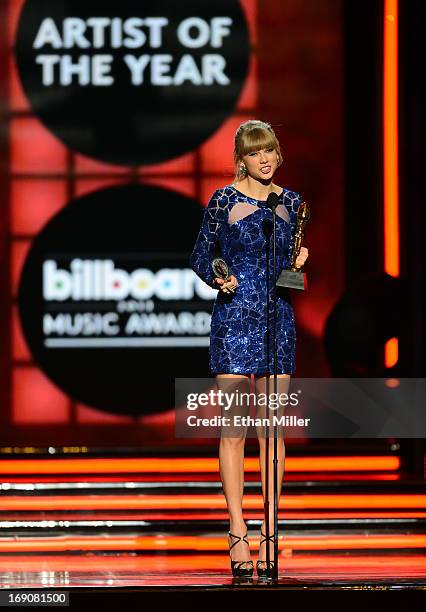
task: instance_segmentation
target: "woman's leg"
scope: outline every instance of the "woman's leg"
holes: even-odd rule
[[[230,519],[230,532],[238,536],[245,535],[247,528],[243,517],[242,504],[244,488],[244,448],[246,431],[243,427],[224,428],[220,439],[219,456],[220,474]],[[236,397],[229,394],[233,393],[250,393],[250,376],[227,374],[221,374],[216,377],[218,389],[228,394],[227,398]],[[247,544],[241,541],[232,548],[231,559],[236,561],[249,560],[250,556]],[[229,417],[234,413],[242,414],[242,408],[235,405],[222,414]],[[229,542],[230,546],[236,542],[236,538],[230,538]]]
[[[260,456],[259,455],[262,486],[262,491],[264,502],[266,497],[266,448],[268,445],[268,461],[269,467],[268,488],[269,510],[269,534],[271,537],[274,533],[274,466],[273,462],[274,442],[274,432],[272,418],[273,415],[282,416],[285,412],[284,405],[272,402],[277,399],[272,395],[274,392],[274,376],[264,377],[256,377],[255,383],[257,398],[265,398],[270,397],[272,406],[277,406],[276,410],[268,410],[265,402],[257,411],[257,417],[264,417],[269,416],[271,424],[268,437],[264,427],[258,427],[257,430],[259,442]],[[277,481],[278,503],[281,493],[285,459],[285,447],[282,427],[277,427]],[[278,375],[277,382],[277,394],[288,394],[290,379],[290,375]],[[259,560],[266,560],[266,541],[260,546],[259,555]],[[273,558],[273,552],[274,546],[273,541],[270,541],[269,546],[271,561]],[[261,530],[263,534],[267,534],[266,527],[264,518]]]

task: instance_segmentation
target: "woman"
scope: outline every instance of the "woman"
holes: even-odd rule
[[[219,289],[212,312],[210,343],[210,370],[216,377],[218,388],[227,392],[249,392],[250,378],[253,373],[257,395],[273,389],[274,355],[272,338],[275,291],[278,376],[278,393],[287,393],[290,377],[295,368],[295,322],[288,289],[275,288],[272,264],[271,230],[273,215],[267,204],[268,195],[273,192],[277,194],[279,203],[276,209],[276,252],[277,274],[289,266],[298,206],[303,201],[299,194],[274,184],[273,177],[282,160],[280,145],[270,124],[254,119],[241,124],[235,135],[234,159],[236,170],[234,183],[214,192],[206,208],[201,228],[190,259],[192,270],[210,286]],[[244,446],[246,432],[241,427],[236,433],[221,436],[219,452],[220,472],[230,519],[229,542],[232,572],[234,576],[252,576],[253,569],[242,508],[244,481]],[[268,541],[272,560],[274,539],[273,502],[273,477],[268,477],[270,507],[268,528],[263,521],[257,570],[259,577],[270,577],[273,571],[272,562],[267,566],[266,546]],[[264,500],[266,495],[266,442],[268,448],[269,474],[272,474],[273,444],[258,430],[262,487]],[[215,277],[210,263],[219,249],[230,270],[230,275],[226,279]],[[284,442],[281,435],[278,439],[278,497],[281,492],[285,454]],[[303,267],[309,251],[303,246],[296,260],[296,267]],[[271,299],[267,308],[268,290]]]

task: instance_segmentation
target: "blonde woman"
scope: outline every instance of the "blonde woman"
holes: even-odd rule
[[[273,178],[282,161],[280,145],[270,124],[255,119],[241,124],[236,133],[234,147],[235,181],[214,192],[205,210],[201,227],[190,259],[192,270],[210,286],[219,289],[212,312],[210,340],[210,369],[220,389],[229,392],[249,392],[250,378],[253,373],[257,395],[265,394],[265,390],[273,389],[274,360],[272,336],[273,304],[276,291],[276,318],[278,381],[278,393],[287,393],[290,377],[295,371],[295,320],[288,290],[276,289],[273,276],[271,234],[272,211],[267,205],[268,194],[275,193],[279,199],[276,214],[276,256],[277,274],[289,264],[298,206],[302,201],[300,194],[274,184]],[[220,472],[230,520],[228,539],[233,576],[252,576],[253,568],[242,507],[244,483],[244,448],[246,432],[241,428],[221,436],[219,451]],[[270,559],[273,558],[274,531],[273,510],[273,477],[266,478],[266,443],[268,447],[269,474],[272,474],[273,443],[258,431],[263,496],[265,501],[267,478],[270,510],[262,525],[259,555],[256,568],[259,577],[268,578],[273,575],[273,561],[267,564],[266,545],[270,547]],[[210,264],[218,247],[230,270],[230,276],[226,279],[215,277]],[[284,440],[281,434],[278,438],[278,497],[281,492],[285,454]],[[303,246],[295,264],[302,267],[308,256],[308,250]],[[268,310],[268,291],[270,298]]]

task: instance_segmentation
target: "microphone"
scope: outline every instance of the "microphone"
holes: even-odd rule
[[[278,196],[275,192],[272,192],[268,195],[266,203],[267,207],[274,211],[278,205],[279,201],[279,197]]]
[[[275,192],[271,192],[267,197],[266,206],[271,209],[274,214],[277,205],[278,207],[279,200],[278,196]],[[265,219],[262,223],[263,232],[266,238],[270,238],[272,234],[273,228],[273,224],[271,220]]]

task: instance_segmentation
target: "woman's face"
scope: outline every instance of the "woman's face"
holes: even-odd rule
[[[249,175],[256,180],[271,180],[278,166],[278,160],[279,162],[278,154],[275,148],[270,147],[249,153],[243,157],[243,161],[247,169]]]

